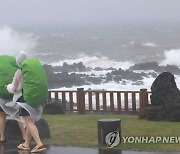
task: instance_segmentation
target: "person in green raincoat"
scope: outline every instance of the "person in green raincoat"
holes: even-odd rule
[[[5,105],[12,101],[13,95],[8,92],[6,88],[6,85],[12,82],[14,74],[18,68],[15,57],[6,55],[1,55],[0,58],[0,143],[5,143],[6,141],[4,133],[5,129],[5,125],[6,117],[8,114],[10,115],[16,112],[16,109],[14,109]],[[25,130],[22,124],[20,123],[18,123],[20,127],[22,134],[24,140],[25,138]]]
[[[34,121],[38,121],[41,117],[43,109],[42,103],[43,104],[47,101],[48,93],[48,87],[47,78],[43,67],[39,60],[32,58],[27,58],[26,53],[22,52],[16,57],[16,63],[18,64],[19,68],[14,75],[13,84],[9,84],[7,87],[8,91],[11,91],[12,93],[17,91],[18,87],[20,86],[22,90],[22,94],[17,96],[16,99],[16,104],[19,105],[19,116],[22,116],[26,126],[26,138],[25,142],[17,146],[19,150],[30,150],[30,142],[32,136],[35,142],[36,142],[36,146],[32,149],[31,153],[42,151],[46,149],[43,144],[39,136],[39,133]],[[15,94],[14,97],[16,96]]]

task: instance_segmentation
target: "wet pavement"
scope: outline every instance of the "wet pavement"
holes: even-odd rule
[[[67,147],[57,146],[51,145],[53,146],[46,146],[47,148],[48,149],[42,152],[38,152],[41,154],[180,154],[180,152],[154,152],[136,151],[123,150],[107,149],[89,148],[71,147]],[[30,151],[18,150],[16,147],[16,145],[10,144],[3,144],[5,145],[0,145],[0,154],[28,154],[32,153]]]

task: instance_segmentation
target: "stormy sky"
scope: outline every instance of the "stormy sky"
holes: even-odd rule
[[[152,23],[159,24],[176,24],[180,23],[180,0],[0,0],[0,25],[21,26],[26,26],[30,25],[39,26],[47,25],[45,26],[60,25],[110,25],[133,24],[148,24]]]

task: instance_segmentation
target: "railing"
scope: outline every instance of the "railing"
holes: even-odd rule
[[[107,91],[103,90],[99,91],[99,90],[94,91],[92,90],[86,90],[85,92],[83,88],[78,88],[77,91],[49,91],[49,95],[48,102],[49,103],[53,101],[57,102],[60,101],[64,110],[67,111],[82,113],[89,112],[129,112],[136,113],[143,110],[146,107],[150,104],[150,100],[149,97],[151,92],[148,92],[147,89],[140,89],[140,91]]]

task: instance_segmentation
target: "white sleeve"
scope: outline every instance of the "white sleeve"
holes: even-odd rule
[[[14,94],[14,89],[12,84],[8,84],[7,87],[7,91],[10,93]]]

